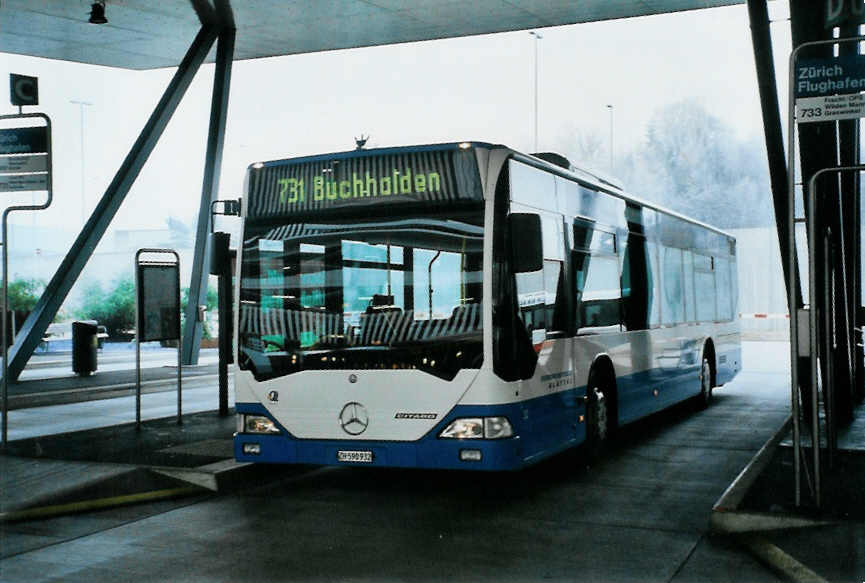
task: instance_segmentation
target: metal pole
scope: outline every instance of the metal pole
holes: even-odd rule
[[[541,34],[535,31],[530,31],[529,34],[534,37],[535,41],[534,42],[534,152],[538,152],[538,41],[544,37]]]
[[[830,227],[824,236],[824,317],[824,325],[826,330],[825,339],[826,370],[823,376],[823,394],[825,411],[827,454],[827,463],[831,468],[831,447],[835,418],[835,401],[834,397],[835,385],[835,378],[833,374],[833,359],[837,348],[834,324],[836,315],[834,303],[832,299],[832,289],[834,285],[835,271],[832,263],[833,259],[830,248],[832,235]]]
[[[86,221],[86,216],[85,183],[85,140],[84,135],[85,131],[84,116],[84,107],[94,105],[90,102],[75,100],[70,100],[70,103],[77,104],[79,105],[80,115],[80,126],[81,178],[81,220],[82,226]]]
[[[609,109],[610,117],[609,147],[610,149],[610,173],[614,173],[614,135],[613,130],[614,126],[613,117],[613,104],[608,104],[605,106]]]
[[[177,348],[177,424],[182,425],[182,341],[180,319],[180,259],[178,253],[172,251],[175,257],[177,265],[176,284],[178,294],[177,299],[178,310],[177,317],[176,335],[178,343]]]
[[[135,287],[135,303],[136,307],[135,314],[135,333],[136,355],[136,428],[140,430],[141,420],[141,377],[140,354],[140,336],[142,332],[140,306],[140,294],[141,284],[139,268],[139,257],[142,252],[140,249],[135,256],[134,265],[136,286]]]
[[[19,107],[19,114],[15,115],[0,116],[0,120],[9,119],[39,118],[45,121],[46,140],[47,196],[46,201],[40,205],[17,205],[6,208],[2,215],[2,314],[0,318],[2,350],[2,447],[6,448],[8,441],[8,351],[7,324],[8,307],[8,217],[11,212],[26,210],[41,210],[49,207],[53,199],[53,169],[51,119],[43,113],[22,114]]]
[[[230,323],[231,285],[231,272],[230,268],[218,276],[219,327],[218,331],[219,337],[219,358],[218,369],[219,391],[219,413],[222,417],[228,414],[228,364],[231,350]]]
[[[797,367],[799,346],[798,331],[798,311],[799,307],[794,291],[798,282],[793,280],[797,277],[796,267],[795,234],[795,110],[794,83],[795,59],[801,47],[796,47],[791,53],[789,61],[788,82],[788,164],[788,198],[786,223],[788,227],[787,256],[787,275],[789,279],[787,288],[790,317],[791,388],[791,410],[793,421],[794,469],[795,483],[795,503],[797,507],[801,505],[801,469],[800,464],[801,448],[798,371]],[[809,288],[809,302],[814,290]]]

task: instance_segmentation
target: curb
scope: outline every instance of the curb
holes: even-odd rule
[[[756,558],[778,574],[797,583],[826,583],[825,579],[784,551],[761,536],[759,532],[782,529],[807,528],[836,524],[830,521],[821,521],[794,516],[774,515],[769,513],[742,511],[737,509],[750,488],[769,463],[778,445],[786,435],[792,423],[792,416],[788,416],[782,425],[767,441],[731,484],[713,507],[710,519],[710,530],[716,534],[731,535]]]
[[[14,410],[82,402],[110,398],[135,395],[136,385],[134,381],[98,386],[12,395],[8,397],[10,411]],[[164,390],[175,390],[177,385],[176,377],[169,379],[157,379],[141,382],[142,394],[158,392],[163,392],[162,386],[166,386]],[[181,378],[184,384],[203,380],[210,381],[218,378],[218,374],[200,374]]]
[[[47,518],[110,508],[142,502],[147,502],[179,497],[202,493],[206,491],[201,488],[193,486],[187,486],[178,488],[164,489],[111,497],[38,507],[0,513],[0,524],[10,522]]]

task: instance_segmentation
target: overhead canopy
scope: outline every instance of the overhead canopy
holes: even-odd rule
[[[0,52],[11,53],[131,69],[147,69],[177,66],[203,21],[216,23],[233,21],[237,29],[235,59],[247,59],[511,31],[739,4],[745,0],[330,0],[214,0],[215,6],[208,0],[106,0],[107,25],[88,24],[91,0],[7,0],[0,2]]]

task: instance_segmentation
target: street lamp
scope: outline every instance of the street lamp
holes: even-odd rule
[[[535,39],[534,44],[534,152],[538,152],[538,41],[544,37],[541,34],[535,31],[530,31],[529,34]]]
[[[84,107],[94,105],[89,102],[78,100],[70,100],[70,103],[78,104],[80,109],[80,152],[81,174],[81,209],[82,225],[84,225],[86,221],[85,196],[85,153],[84,144],[85,146],[84,131],[85,125],[84,120],[85,114]]]
[[[609,146],[610,166],[610,172],[613,173],[614,169],[614,160],[613,137],[613,105],[608,104],[605,106],[609,109],[610,117]]]

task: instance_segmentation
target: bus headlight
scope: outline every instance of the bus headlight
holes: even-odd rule
[[[475,439],[483,437],[483,418],[462,418],[456,419],[452,422],[441,432],[440,437],[444,438],[467,439]]]
[[[278,434],[280,431],[274,422],[270,419],[264,416],[246,415],[242,415],[243,419],[242,432],[250,434]]]
[[[488,417],[484,419],[484,437],[488,439],[494,439],[510,437],[514,434],[511,425],[506,417]]]
[[[511,437],[513,436],[513,430],[511,425],[506,417],[487,417],[483,418],[464,418],[456,419],[452,422],[440,433],[439,437],[443,438],[466,439],[497,439]]]

